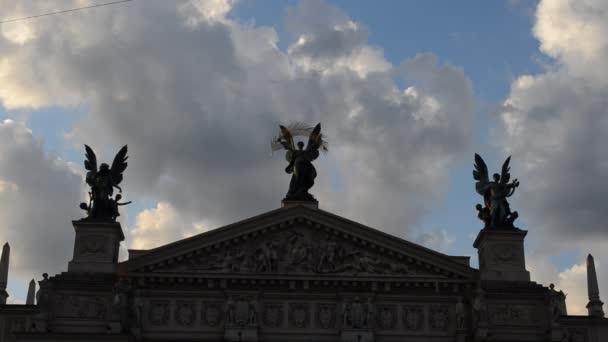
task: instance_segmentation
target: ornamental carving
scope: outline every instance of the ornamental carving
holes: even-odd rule
[[[102,235],[87,235],[80,238],[78,245],[78,256],[84,257],[96,255],[105,253],[105,248],[107,240],[107,237]]]
[[[204,302],[203,305],[203,312],[202,317],[205,324],[213,327],[218,325],[221,322],[223,313],[222,310],[222,303],[216,302]]]
[[[170,313],[169,309],[170,305],[169,301],[151,301],[148,314],[148,320],[152,325],[161,326],[167,325],[169,320],[169,313]]]
[[[242,296],[236,297],[236,298],[232,296],[227,299],[225,304],[226,320],[226,324],[236,326],[257,325],[257,311],[258,313],[257,300],[254,298],[248,299]]]
[[[570,328],[567,330],[569,338],[568,342],[588,342],[588,333],[587,329],[583,328]]]
[[[290,320],[292,325],[298,328],[303,328],[307,327],[309,319],[309,308],[307,303],[290,303],[289,307],[290,309]]]
[[[196,315],[194,302],[190,301],[177,301],[176,306],[174,312],[174,318],[176,322],[180,325],[187,326],[192,326],[195,320],[195,315]]]
[[[264,322],[266,326],[273,328],[279,327],[283,325],[283,303],[264,303]]]
[[[171,267],[181,270],[226,273],[303,273],[360,275],[371,274],[394,275],[398,276],[428,274],[429,271],[411,263],[404,263],[375,250],[369,250],[362,245],[346,239],[342,239],[324,231],[311,229],[302,225],[293,229],[276,231],[248,239],[247,243],[238,243],[220,251],[194,256]]]
[[[493,246],[492,250],[494,259],[495,262],[506,263],[514,262],[517,260],[514,260],[516,256],[515,250],[515,246],[511,244],[505,243],[501,243]]]
[[[319,326],[324,329],[331,329],[335,327],[336,310],[336,306],[334,304],[318,303],[316,312],[317,320]]]
[[[403,322],[404,326],[407,330],[416,331],[423,329],[424,315],[424,306],[420,305],[408,305],[403,307]]]
[[[430,307],[429,321],[429,325],[432,330],[444,331],[448,329],[449,319],[449,308],[445,305],[434,305]]]
[[[95,319],[102,318],[106,315],[107,309],[107,300],[100,296],[70,295],[59,294],[56,298],[56,302],[63,305],[58,305],[57,314],[58,317]]]
[[[501,304],[491,304],[489,307],[489,319],[492,324],[497,325],[511,325],[515,324],[522,325],[535,325],[534,314],[535,308],[533,305]]]
[[[379,305],[377,309],[377,326],[381,329],[390,330],[395,328],[396,318],[397,314],[395,305]]]

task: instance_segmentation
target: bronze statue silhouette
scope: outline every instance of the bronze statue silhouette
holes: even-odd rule
[[[510,157],[507,158],[503,164],[501,174],[495,173],[492,181],[489,180],[487,167],[481,156],[475,153],[475,160],[473,176],[477,183],[475,184],[476,190],[484,198],[485,208],[478,203],[476,207],[479,212],[478,216],[485,224],[485,228],[513,228],[513,222],[518,216],[517,212],[511,212],[507,198],[513,195],[516,189],[519,185],[519,181],[516,179],[509,183],[510,178],[509,167]]]
[[[114,158],[111,168],[108,164],[102,163],[97,170],[97,160],[94,151],[87,145],[84,146],[86,151],[84,165],[88,171],[86,175],[86,183],[90,186],[89,199],[89,203],[81,203],[79,207],[87,212],[87,216],[85,220],[115,221],[119,215],[118,206],[129,204],[130,202],[120,203],[122,190],[119,185],[123,179],[123,173],[128,165],[127,161],[127,145],[123,146]],[[118,189],[119,193],[113,199],[114,188]]]
[[[289,164],[285,169],[285,172],[292,175],[288,191],[284,200],[290,201],[316,201],[314,197],[308,191],[314,185],[314,181],[317,175],[316,169],[312,163],[319,155],[319,150],[327,152],[327,142],[323,140],[320,123],[313,128],[305,124],[299,123],[295,123],[288,126],[279,125],[280,129],[280,133],[271,143],[271,150],[286,149],[286,159]],[[304,142],[298,141],[296,150],[294,142],[294,136],[308,136],[308,143],[304,149]]]

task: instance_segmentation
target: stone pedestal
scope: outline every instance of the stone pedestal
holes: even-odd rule
[[[530,282],[530,276],[525,267],[524,245],[524,241],[527,231],[516,229],[482,229],[478,235],[473,245],[478,251],[480,275],[480,280],[519,281]]]
[[[281,203],[281,207],[283,208],[287,208],[297,206],[305,206],[312,209],[318,209],[318,201],[302,201],[286,200],[282,200]]]
[[[229,325],[225,327],[224,336],[224,341],[237,341],[258,342],[258,327],[255,325],[238,326],[234,325]]]
[[[73,221],[73,225],[76,233],[74,247],[73,258],[68,265],[68,272],[85,273],[114,273],[116,270],[120,242],[124,240],[124,235],[119,222]]]
[[[340,342],[374,342],[374,332],[370,329],[342,329],[340,336]]]

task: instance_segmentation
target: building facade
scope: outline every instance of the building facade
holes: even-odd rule
[[[563,292],[532,282],[525,265],[524,240],[527,232],[519,229],[500,230],[482,229],[473,246],[478,250],[479,270],[469,266],[469,257],[445,255],[319,209],[315,203],[285,203],[279,209],[151,250],[130,250],[128,261],[118,262],[118,245],[124,238],[119,222],[74,221],[75,234],[74,255],[67,272],[43,278],[35,295],[31,288],[26,305],[0,304],[0,341],[296,341],[386,342],[425,341],[571,341],[608,342],[608,319],[604,318],[592,257],[588,262],[590,303],[588,316],[568,316]],[[5,289],[0,288],[0,299],[6,300]],[[8,268],[8,251],[2,263]]]

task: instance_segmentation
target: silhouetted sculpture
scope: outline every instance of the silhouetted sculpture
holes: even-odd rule
[[[475,153],[475,162],[473,176],[477,182],[475,185],[476,191],[484,197],[485,208],[478,203],[476,207],[479,212],[478,216],[485,224],[485,228],[513,228],[513,222],[518,216],[517,212],[511,212],[507,198],[511,196],[519,185],[517,178],[509,184],[510,177],[509,168],[510,156],[506,159],[502,167],[501,175],[494,173],[492,182],[489,179],[487,166],[481,157]]]
[[[286,159],[289,163],[284,172],[292,175],[288,192],[285,197],[285,200],[300,201],[316,201],[308,191],[314,184],[314,180],[317,175],[316,170],[312,163],[319,155],[319,149],[327,152],[327,143],[323,140],[320,123],[313,128],[305,124],[299,123],[295,123],[287,127],[280,125],[280,134],[272,141],[271,146],[272,150],[277,150],[283,148],[287,150],[286,155]],[[296,150],[293,138],[295,136],[306,136],[307,134],[309,138],[305,149],[302,141],[297,143],[298,148]]]
[[[122,174],[128,165],[126,161],[127,145],[122,147],[115,157],[111,167],[105,163],[101,163],[98,171],[96,156],[93,150],[87,145],[85,145],[86,154],[85,167],[88,171],[86,175],[86,183],[91,187],[89,204],[81,203],[79,207],[87,212],[87,220],[115,221],[118,214],[118,206],[128,204],[132,202],[120,203],[121,195],[117,194],[115,198],[112,199],[114,188],[118,189],[121,194],[122,190],[119,185],[123,178]]]

